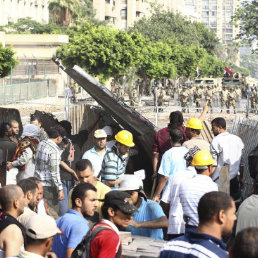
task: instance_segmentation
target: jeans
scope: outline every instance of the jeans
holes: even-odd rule
[[[70,190],[74,187],[74,181],[72,180],[61,180],[63,188],[64,194],[64,199],[58,203],[60,204],[59,208],[59,216],[62,216],[67,212],[68,208],[68,198]]]

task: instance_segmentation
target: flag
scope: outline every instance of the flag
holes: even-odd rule
[[[197,64],[196,71],[196,77],[199,77],[199,64]]]
[[[225,70],[224,74],[227,73],[230,75],[232,75],[232,70],[225,66]]]

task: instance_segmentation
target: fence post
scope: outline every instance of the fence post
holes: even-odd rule
[[[12,104],[14,101],[14,87],[12,83],[13,69],[11,65],[11,69],[10,80],[10,85],[12,89]]]

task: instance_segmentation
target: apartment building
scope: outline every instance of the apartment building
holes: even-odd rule
[[[209,30],[214,30],[218,38],[220,38],[223,44],[228,44],[232,42],[239,30],[230,23],[232,17],[235,10],[239,7],[240,1],[238,0],[185,0],[185,6],[192,9],[197,15],[197,20],[205,25]]]
[[[10,22],[17,22],[18,19],[21,18],[31,17],[32,19],[37,21],[41,23],[48,23],[49,19],[48,2],[48,0],[0,0],[0,26],[9,24],[7,23]]]

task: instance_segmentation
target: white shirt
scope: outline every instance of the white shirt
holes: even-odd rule
[[[230,168],[230,179],[231,179],[235,178],[238,174],[241,158],[244,145],[242,141],[238,136],[231,134],[227,132],[223,132],[225,133],[221,133],[214,138],[213,139],[210,146],[210,151],[214,159],[217,163],[217,167],[212,176],[212,179],[216,182],[218,182],[219,174],[219,172],[221,168],[224,164],[229,164]]]
[[[183,217],[183,213],[182,204],[180,203],[179,192],[179,188],[182,182],[188,179],[193,177],[196,173],[195,168],[190,166],[186,170],[182,171],[180,171],[176,174],[174,176],[169,182],[167,187],[162,196],[162,201],[170,204],[169,217],[168,234],[180,234],[185,232],[185,223]]]
[[[196,174],[195,176],[182,182],[179,188],[179,195],[180,201],[182,205],[184,217],[185,216],[189,217],[189,220],[187,224],[193,226],[198,226],[199,222],[198,214],[197,210],[199,201],[203,195],[209,192],[214,191],[218,191],[218,187],[216,183],[214,183],[210,177],[205,175],[200,174]]]
[[[41,215],[47,215],[45,207],[45,204],[44,199],[41,199],[38,204],[37,207],[37,213]]]

